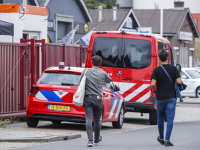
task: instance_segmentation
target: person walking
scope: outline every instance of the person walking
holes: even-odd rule
[[[172,146],[174,145],[170,142],[170,138],[173,126],[173,121],[175,112],[176,102],[176,93],[174,83],[176,80],[177,84],[181,84],[182,83],[180,75],[176,67],[169,64],[168,65],[169,56],[168,58],[168,53],[164,50],[163,50],[159,52],[159,57],[162,66],[160,66],[154,69],[154,70],[151,77],[151,87],[154,94],[155,92],[156,98],[158,121],[157,120],[158,125],[159,137],[158,135],[157,141],[162,145],[168,146]],[[164,139],[164,125],[165,115],[166,113],[167,125],[166,129],[165,142]],[[167,75],[164,70],[165,69],[173,81],[173,84],[170,80],[170,79]],[[157,89],[156,87],[157,84]]]
[[[81,75],[80,80],[80,82],[86,70],[86,76],[85,95],[84,102],[83,104],[86,117],[86,129],[88,137],[88,142],[87,146],[90,147],[94,146],[93,145],[93,136],[92,119],[92,115],[94,119],[94,144],[96,145],[102,140],[102,136],[100,136],[100,131],[101,127],[100,123],[100,119],[102,115],[102,111],[103,105],[102,101],[103,91],[103,85],[104,83],[108,83],[112,81],[112,79],[106,72],[101,69],[99,69],[100,64],[101,66],[102,61],[101,57],[97,55],[94,55],[91,60],[93,67],[83,71]]]

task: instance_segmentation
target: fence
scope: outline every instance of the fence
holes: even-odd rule
[[[82,51],[88,47],[66,45],[52,44],[48,44],[43,40],[33,40],[35,39],[27,40],[21,39],[21,43],[0,43],[0,113],[1,113],[0,117],[6,116],[6,114],[21,112],[21,111],[25,112],[26,108],[26,103],[30,89],[32,84],[34,84],[37,79],[42,71],[47,68],[51,66],[58,66],[59,61],[65,62],[65,65],[68,65],[76,67],[82,67]]]

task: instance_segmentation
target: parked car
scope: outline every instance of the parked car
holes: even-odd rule
[[[181,95],[183,96],[194,97],[200,97],[200,70],[193,68],[182,68],[181,78],[184,84],[188,85],[187,86],[185,90],[181,91]]]
[[[85,115],[83,106],[79,107],[73,103],[73,96],[76,90],[79,83],[79,79],[82,72],[84,68],[72,67],[58,66],[60,67],[51,67],[45,70],[39,78],[37,82],[32,86],[28,99],[27,104],[27,125],[30,127],[37,127],[39,120],[45,120],[52,121],[53,124],[59,124],[63,121],[68,121],[72,122],[85,123]],[[104,85],[103,91],[103,110],[101,119],[101,123],[104,122],[112,122],[113,128],[122,128],[124,119],[125,109],[125,103],[123,98],[119,92],[119,88],[111,82]]]

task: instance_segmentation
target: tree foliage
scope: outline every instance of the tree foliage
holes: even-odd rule
[[[105,8],[110,9],[114,6],[117,6],[116,1],[118,0],[84,0],[85,3],[88,9],[97,9],[99,5],[100,6],[103,6],[104,9],[107,9]]]

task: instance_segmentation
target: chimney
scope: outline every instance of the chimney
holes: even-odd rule
[[[103,6],[98,6],[99,13],[99,17],[98,22],[102,22],[102,12]]]
[[[117,16],[116,18],[117,14],[117,7],[115,5],[113,8],[113,21],[116,21],[117,20]]]
[[[183,10],[184,8],[184,1],[174,1],[174,9],[179,10]]]

